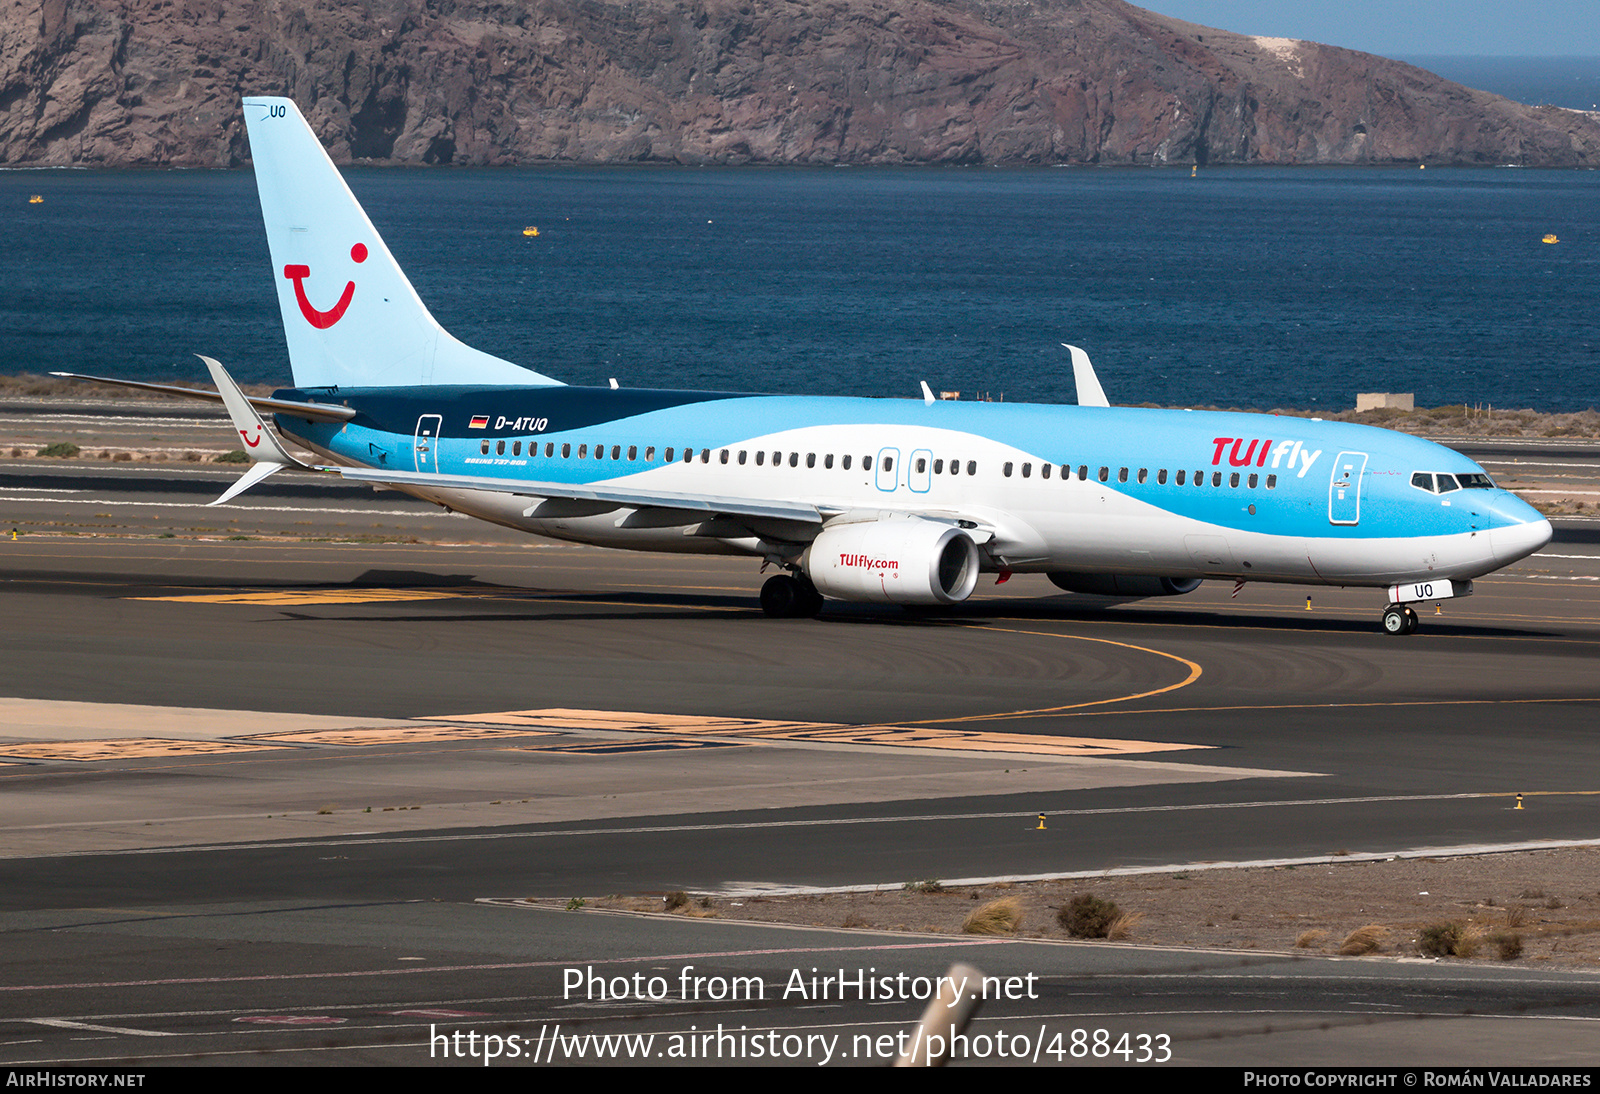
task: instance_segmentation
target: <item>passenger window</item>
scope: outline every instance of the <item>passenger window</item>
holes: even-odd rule
[[[628,455],[627,457],[630,462],[637,460],[637,446],[631,445],[628,448]]]
[[[720,462],[726,465],[729,461],[729,450],[720,450]],[[743,454],[741,451],[741,463],[742,461]]]
[[[613,445],[611,451],[611,460],[619,460],[621,453],[621,445]]]
[[[481,443],[481,447],[480,448],[481,454],[487,455],[490,450],[490,442],[488,439],[484,439]]]
[[[561,456],[563,459],[567,459],[571,457],[571,447],[570,443],[563,443],[561,450]]]
[[[755,455],[755,461],[757,466],[764,466],[765,450],[758,450]],[[740,452],[740,462],[744,463],[744,452]]]
[[[772,455],[772,466],[776,467],[782,464],[782,452],[774,452]]]
[[[670,463],[674,461],[675,447],[668,447],[664,453],[664,462]]]
[[[1021,467],[1022,478],[1027,478],[1031,477],[1031,463],[1027,462],[1024,462]]]
[[[893,457],[884,457],[881,470],[885,472],[890,472],[893,468]]]
[[[1257,488],[1258,484],[1258,475],[1254,473],[1250,473],[1248,480],[1248,487],[1253,490]]]
[[[790,454],[789,465],[791,467],[797,467],[799,460],[799,452],[794,452]]]
[[[554,453],[554,446],[553,442],[547,442],[545,449],[545,458],[551,458]]]
[[[1125,467],[1119,469],[1118,478],[1119,483],[1125,483],[1128,481],[1129,473],[1129,469]]]
[[[513,443],[513,456],[521,456],[522,442],[519,440]]]
[[[1221,487],[1222,473],[1218,471],[1213,473],[1212,484],[1213,487]]]
[[[1157,485],[1165,485],[1167,481],[1167,471],[1165,468],[1158,470],[1157,477]]]
[[[842,464],[841,462],[842,469],[848,471],[851,467],[852,458],[849,454],[842,456]]]
[[[1078,477],[1080,481],[1086,481],[1088,477],[1088,469],[1087,465],[1080,465],[1078,471]]]
[[[824,469],[832,469],[834,461],[834,455],[831,453],[824,455]]]
[[[1103,483],[1107,482],[1109,479],[1109,467],[1102,466],[1099,470],[1098,477],[1099,481]]]
[[[1060,472],[1060,476],[1063,481],[1070,479],[1071,475],[1071,466],[1065,464],[1061,466]]]
[[[1148,473],[1146,468],[1140,468],[1137,474],[1137,482],[1143,484],[1147,482]]]
[[[966,467],[966,473],[969,477],[977,475],[977,465],[975,461],[968,461]]]
[[[1277,482],[1277,476],[1274,474],[1268,474],[1266,481],[1266,485],[1267,489],[1275,489]]]
[[[1238,488],[1240,481],[1240,474],[1237,472],[1233,472],[1230,476],[1229,484],[1231,488]]]
[[[1010,461],[1003,464],[1003,476],[1008,477],[1012,476],[1013,465]]]
[[[496,455],[505,455],[505,440],[501,440],[496,443]]]
[[[935,459],[933,467],[933,474],[942,474],[944,470],[944,463],[943,459]]]
[[[1181,469],[1176,472],[1175,480],[1175,484],[1181,486],[1186,484],[1186,471]]]
[[[919,475],[927,472],[927,461],[925,457],[919,457],[916,462],[916,471]]]
[[[872,468],[872,456],[864,456],[862,462],[862,467],[864,471],[870,471]]]
[[[816,453],[807,453],[806,466],[810,469],[815,468],[816,464]]]
[[[1052,465],[1048,464],[1041,464],[1041,477],[1044,479],[1049,479],[1052,471]]]

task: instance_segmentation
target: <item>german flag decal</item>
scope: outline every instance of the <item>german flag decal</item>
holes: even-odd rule
[[[474,429],[486,429],[489,421],[489,416],[485,415],[474,415],[469,422],[469,428]]]

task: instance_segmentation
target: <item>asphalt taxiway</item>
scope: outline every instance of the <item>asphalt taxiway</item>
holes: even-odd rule
[[[1489,1013],[1473,1043],[1482,1063],[1593,1059],[1594,978],[1514,970],[1451,970],[1071,947],[601,917],[528,907],[515,899],[688,889],[735,898],[769,889],[1048,874],[1594,839],[1600,753],[1600,523],[1567,519],[1547,551],[1487,580],[1404,639],[1381,635],[1373,593],[1246,585],[1115,607],[1066,596],[1021,576],[940,617],[833,605],[820,620],[766,620],[753,601],[760,578],[749,561],[638,556],[519,538],[391,494],[283,477],[229,508],[205,509],[231,472],[203,465],[158,468],[16,462],[1,483],[0,610],[8,654],[0,662],[0,1061],[427,1061],[425,1027],[681,1032],[736,1018],[753,1030],[900,1028],[916,1007],[844,1000],[833,1010],[562,998],[566,968],[748,971],[772,990],[796,969],[869,966],[931,975],[956,955],[992,971],[1035,972],[1048,990],[985,1011],[1006,1029],[1068,1031],[1089,1023],[1178,1037],[1177,1062],[1461,1061],[1461,1015]],[[1387,1023],[1396,1001],[1438,1025]]]

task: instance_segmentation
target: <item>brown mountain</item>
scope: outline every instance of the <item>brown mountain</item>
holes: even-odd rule
[[[1391,60],[1310,42],[1260,38],[1187,24],[1112,0],[705,0],[680,4],[657,0],[368,0],[364,4],[281,0],[0,0],[0,164],[235,165],[248,156],[238,99],[247,93],[295,97],[337,158],[413,163],[620,162],[737,163],[1429,163],[1564,165],[1600,164],[1600,119],[1590,113],[1517,104]]]

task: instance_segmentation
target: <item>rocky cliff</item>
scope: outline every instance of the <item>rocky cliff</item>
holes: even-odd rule
[[[0,164],[231,165],[249,156],[238,100],[247,93],[294,96],[337,160],[488,164],[538,161],[728,163],[1432,163],[1600,164],[1600,118],[1579,111],[1522,106],[1383,58],[1308,42],[1254,37],[1187,24],[1112,0],[536,0],[525,4],[469,0],[0,0]]]

